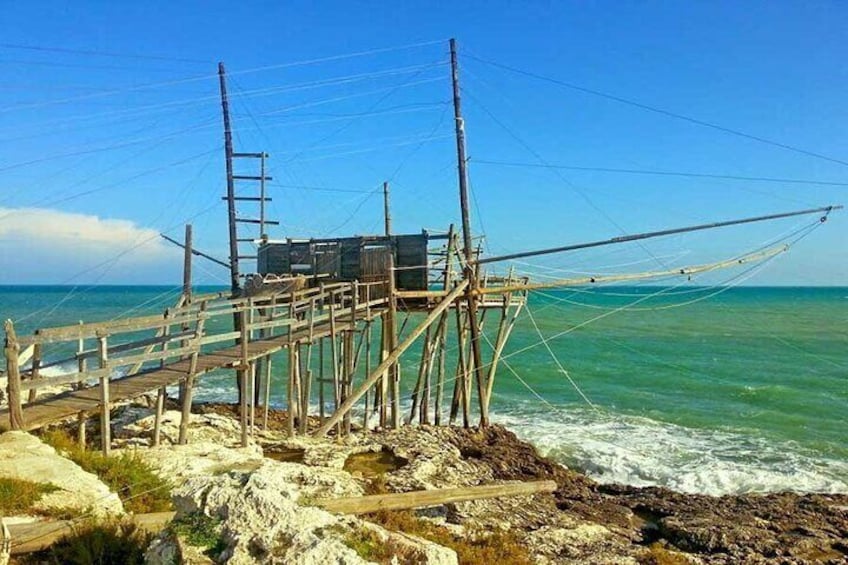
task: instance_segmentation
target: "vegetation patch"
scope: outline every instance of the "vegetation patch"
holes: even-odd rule
[[[498,563],[498,565],[528,565],[532,563],[525,546],[514,532],[499,530],[491,532],[471,531],[465,536],[459,536],[447,528],[420,518],[412,511],[381,511],[361,517],[386,529],[425,539],[452,549],[457,553],[459,565],[476,565],[482,563]],[[366,489],[367,494],[384,494],[388,492],[384,477],[380,476],[370,482]]]
[[[367,561],[379,563],[391,563],[394,557],[401,564],[411,564],[420,562],[420,556],[411,551],[407,548],[395,543],[391,540],[385,540],[376,532],[367,528],[361,528],[345,531],[343,539],[346,545],[356,551],[359,556]]]
[[[100,452],[84,450],[78,443],[63,431],[56,430],[47,432],[42,436],[43,440],[77,464],[84,470],[95,474],[119,496],[127,511],[135,513],[147,513],[167,511],[172,509],[170,497],[170,484],[158,476],[137,454],[123,453],[117,456],[107,457]]]
[[[32,506],[40,500],[42,496],[59,489],[53,485],[12,478],[0,478],[0,515],[6,516],[10,516],[33,513]]]
[[[219,556],[226,548],[226,544],[221,535],[221,519],[210,517],[201,512],[193,512],[174,519],[169,526],[170,531],[183,539],[192,546],[202,548],[205,554],[212,556]]]
[[[691,562],[681,554],[670,551],[660,542],[653,542],[648,547],[648,554],[640,561],[645,565],[687,565]]]
[[[384,449],[377,452],[367,452],[352,454],[346,460],[343,467],[344,470],[352,474],[359,474],[367,478],[375,478],[397,470],[406,465],[407,461],[403,458],[397,456],[389,450]]]
[[[50,564],[97,565],[111,563],[129,565],[139,565],[144,563],[144,554],[154,536],[144,531],[134,524],[129,522],[86,523],[72,534],[61,538],[48,549],[37,553],[22,557],[19,562],[23,564]]]

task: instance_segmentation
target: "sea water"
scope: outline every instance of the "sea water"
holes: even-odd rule
[[[540,451],[599,480],[637,485],[662,485],[682,491],[714,494],[781,491],[848,492],[848,288],[663,288],[646,286],[586,288],[535,293],[517,321],[496,377],[491,416],[537,446]],[[31,332],[34,328],[157,312],[174,303],[181,289],[174,287],[24,287],[0,287],[0,315],[15,320],[18,333]],[[235,393],[233,376],[222,372],[203,377],[197,395],[198,400],[234,401]],[[420,348],[415,345],[402,362],[406,407]],[[272,404],[285,405],[284,354],[276,360]],[[486,337],[494,342],[498,317],[491,311],[483,323]],[[414,314],[406,326],[408,332],[418,318]],[[70,371],[72,367],[54,367],[52,372]],[[486,358],[491,350],[487,342],[483,349]],[[451,343],[449,361],[457,353]]]

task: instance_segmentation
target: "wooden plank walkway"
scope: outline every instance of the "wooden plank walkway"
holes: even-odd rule
[[[33,430],[75,416],[81,412],[93,412],[99,410],[101,403],[101,389],[100,384],[83,389],[66,392],[29,403],[23,405],[24,430]],[[190,360],[185,359],[162,366],[143,370],[131,376],[109,380],[110,404],[132,399],[165,386],[176,385],[188,375]],[[307,328],[289,335],[255,339],[247,343],[248,360],[252,361],[277,352],[295,343],[308,340],[311,334]],[[237,345],[203,353],[198,356],[196,372],[197,377],[218,369],[231,369],[241,361],[241,346]],[[330,323],[327,321],[313,326],[312,339],[330,336]],[[9,427],[9,409],[0,410],[0,431],[7,431]],[[338,329],[351,323],[351,317],[341,315],[335,322]],[[372,318],[387,310],[387,307],[372,307],[370,311]]]

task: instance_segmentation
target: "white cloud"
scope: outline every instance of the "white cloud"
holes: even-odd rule
[[[160,238],[156,230],[140,227],[130,220],[102,218],[98,216],[38,208],[0,208],[0,249],[2,253],[0,260],[0,282],[29,282],[33,283],[60,282],[83,270],[116,258],[122,267],[116,273],[124,275],[116,277],[111,274],[104,282],[114,281],[127,282],[148,278],[149,273],[136,271],[135,278],[128,276],[127,270],[177,265],[180,251]]]

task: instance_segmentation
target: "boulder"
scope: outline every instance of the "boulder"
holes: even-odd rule
[[[58,489],[43,496],[36,505],[36,509],[70,511],[76,513],[91,512],[95,515],[115,515],[123,513],[123,507],[118,495],[110,491],[108,487],[93,474],[85,471],[75,463],[57,453],[55,449],[44,443],[37,437],[21,431],[11,431],[0,435],[0,477],[6,477],[53,485]]]

